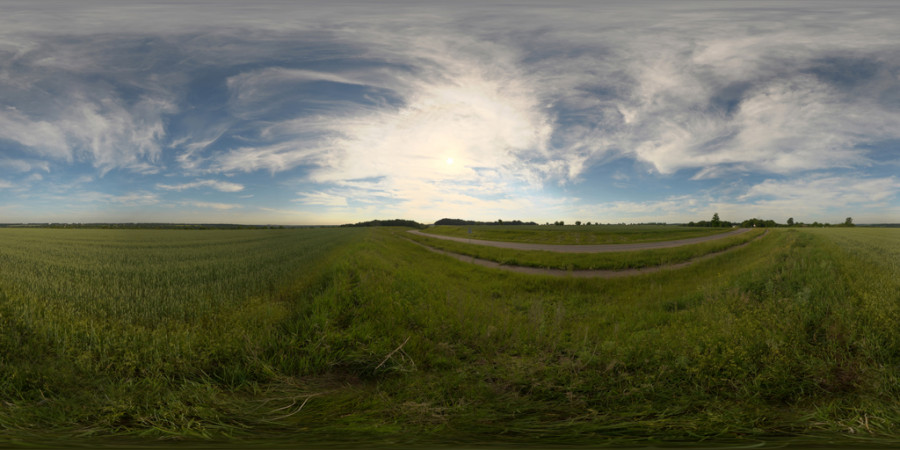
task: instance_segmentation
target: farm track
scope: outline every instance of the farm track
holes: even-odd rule
[[[744,243],[719,251],[707,254],[679,263],[633,269],[611,270],[597,269],[593,270],[589,269],[569,270],[506,265],[492,261],[434,248],[422,243],[408,239],[408,241],[423,247],[427,250],[454,258],[460,261],[484,267],[493,268],[512,272],[535,275],[546,275],[558,277],[597,278],[603,278],[607,279],[640,275],[658,272],[664,270],[679,269],[717,256],[737,249],[746,246],[768,234],[768,229],[764,233]],[[732,236],[739,233],[731,232],[726,234]],[[716,235],[716,237],[723,237],[726,235]],[[740,229],[744,232],[750,229]],[[667,247],[654,247],[658,248],[669,248]]]
[[[626,244],[569,245],[524,243],[480,240],[424,233],[417,230],[408,230],[409,233],[432,238],[441,239],[476,245],[519,250],[534,251],[545,251],[563,253],[595,253],[618,252],[654,249],[672,248],[687,245],[705,242],[737,235],[750,231],[752,228],[740,228],[729,232],[707,236],[677,240]]]

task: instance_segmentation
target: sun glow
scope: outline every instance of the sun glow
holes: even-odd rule
[[[453,165],[454,161],[455,160],[451,157],[448,157],[446,160],[446,164],[449,165]]]

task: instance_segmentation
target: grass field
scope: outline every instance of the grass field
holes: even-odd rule
[[[640,445],[666,440],[748,442],[783,438],[806,443],[897,444],[900,432],[900,229],[778,229],[749,245],[682,269],[614,280],[550,278],[483,269],[428,252],[389,229],[345,229],[202,231],[0,229],[0,438],[7,442],[129,442],[133,439],[216,439],[224,443],[272,445],[302,442],[364,442],[369,445],[506,442]]]
[[[596,269],[615,270],[650,267],[682,262],[743,244],[758,237],[764,233],[764,229],[756,229],[742,234],[702,243],[671,248],[608,253],[560,253],[544,251],[525,251],[492,247],[424,237],[407,233],[403,236],[434,248],[496,262],[507,265],[572,270],[591,270]]]
[[[731,231],[730,228],[690,227],[670,225],[596,225],[566,226],[546,225],[542,226],[526,225],[505,226],[495,225],[461,226],[440,225],[427,228],[422,232],[442,235],[483,240],[549,244],[621,244],[685,239],[710,235]]]

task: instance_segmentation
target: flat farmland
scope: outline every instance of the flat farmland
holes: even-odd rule
[[[409,234],[408,238],[432,248],[495,262],[505,265],[568,270],[612,270],[635,269],[660,266],[684,262],[713,253],[722,251],[745,244],[762,235],[765,230],[755,229],[738,235],[725,237],[705,242],[670,248],[649,249],[629,251],[586,253],[569,253],[552,251],[528,250],[519,250],[480,245],[476,242],[461,242],[429,237],[426,233]],[[724,233],[705,236],[718,237]],[[662,241],[651,241],[658,244]]]
[[[5,440],[120,443],[133,439],[170,439],[226,445],[366,442],[371,445],[520,443],[648,445],[665,441],[752,443],[846,444],[895,443],[900,431],[900,333],[900,229],[775,229],[744,246],[680,269],[611,280],[524,275],[479,267],[430,252],[406,238],[404,228],[330,228],[281,230],[88,230],[0,229],[0,427]]]
[[[441,225],[430,227],[423,231],[430,234],[493,241],[570,245],[587,244],[619,244],[666,241],[692,238],[728,232],[730,228],[689,227],[670,225],[591,225],[571,226],[545,225],[541,226],[529,225],[490,225],[460,226]]]

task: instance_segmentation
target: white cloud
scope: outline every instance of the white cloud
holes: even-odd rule
[[[146,97],[127,108],[115,100],[102,99],[98,102],[85,102],[76,106],[62,121],[69,133],[77,139],[91,162],[104,173],[114,168],[132,168],[142,172],[153,172],[155,167],[147,163],[156,163],[161,153],[159,142],[165,133],[161,115],[175,112],[175,105],[166,100]]]
[[[683,169],[700,169],[695,178],[719,177],[733,171],[788,174],[817,169],[858,167],[869,163],[864,145],[900,138],[900,111],[880,103],[878,98],[865,95],[851,95],[821,78],[802,72],[815,64],[814,59],[823,56],[808,47],[796,53],[797,61],[779,62],[762,47],[747,55],[745,47],[721,45],[721,40],[728,41],[728,37],[714,36],[718,44],[715,56],[728,61],[740,59],[743,71],[729,69],[711,73],[706,65],[685,62],[647,66],[637,62],[628,63],[640,83],[634,100],[622,99],[618,108],[626,113],[627,129],[618,134],[619,146],[634,149],[633,154],[665,175]],[[689,52],[693,49],[682,42],[682,52]],[[679,54],[673,49],[666,54],[673,58]],[[731,111],[718,104],[731,102]],[[835,48],[840,45],[827,38]]]
[[[270,67],[268,68],[246,72],[230,77],[226,80],[226,84],[232,95],[231,107],[238,110],[245,110],[251,107],[255,108],[264,107],[258,103],[282,94],[285,85],[319,81],[356,85],[368,85],[363,81],[359,81],[341,74],[301,69],[291,69],[279,67]]]
[[[49,163],[46,161],[4,158],[0,160],[0,167],[8,168],[18,172],[29,172],[33,170],[41,170],[45,172],[50,172]]]
[[[111,195],[105,194],[100,197],[107,201],[125,206],[142,206],[151,205],[159,203],[159,199],[156,194],[147,192],[136,192],[122,195]]]
[[[59,125],[43,120],[33,120],[12,107],[5,110],[0,110],[0,138],[11,140],[29,148],[39,156],[44,156],[56,159],[71,161],[73,157],[72,152],[67,143],[65,133]]]
[[[191,201],[184,201],[179,203],[180,205],[201,208],[220,210],[229,210],[243,207],[241,206],[243,205],[235,204],[220,203],[214,202]]]
[[[244,146],[212,157],[209,169],[220,172],[267,170],[275,174],[304,165],[308,180],[323,187],[305,199],[310,204],[353,207],[366,202],[360,192],[346,193],[349,180],[379,179],[378,187],[367,191],[373,202],[389,201],[405,209],[475,205],[499,211],[516,198],[523,204],[540,200],[539,188],[549,181],[577,182],[587,169],[619,154],[636,158],[663,175],[686,169],[695,170],[694,179],[722,177],[734,172],[801,173],[805,171],[870,165],[864,145],[900,137],[900,112],[870,95],[852,96],[809,71],[818,58],[867,45],[865,39],[850,38],[857,27],[843,27],[833,36],[803,19],[795,27],[776,24],[756,28],[753,12],[726,8],[671,15],[660,11],[635,20],[661,24],[651,33],[637,37],[619,26],[597,26],[598,16],[584,15],[564,6],[542,10],[541,15],[450,15],[448,20],[421,24],[378,17],[364,23],[354,22],[353,33],[335,35],[336,40],[365,46],[369,60],[397,62],[403,69],[379,68],[366,77],[365,72],[344,69],[331,72],[271,67],[239,74],[228,79],[233,111],[258,122],[263,146]],[[402,100],[398,104],[365,105],[339,100],[313,115],[272,121],[261,119],[290,87],[315,80],[388,90]],[[889,40],[876,38],[885,23],[876,23],[870,42],[890,46]],[[618,208],[622,213],[650,206],[642,203],[622,203]],[[733,13],[750,17],[746,22],[724,20]],[[471,186],[490,184],[492,189],[478,191]]]
[[[176,156],[176,160],[182,168],[192,172],[197,169],[208,160],[200,155],[204,150],[218,140],[224,134],[224,130],[220,130],[208,139],[187,143],[193,139],[189,136],[179,139],[170,144],[170,148],[175,148],[183,146],[187,149]]]
[[[842,221],[847,214],[871,222],[887,222],[896,221],[898,208],[891,206],[900,192],[900,179],[893,177],[870,178],[848,175],[813,174],[801,177],[782,180],[770,179],[743,189],[737,196],[728,191],[719,189],[686,195],[668,196],[662,200],[634,201],[616,201],[592,204],[582,204],[571,209],[566,216],[571,220],[596,220],[602,222],[621,222],[664,221],[672,223],[702,220],[708,220],[716,211],[723,220],[740,221],[755,217],[774,220],[783,223],[790,215],[798,221],[810,222],[817,221],[833,223]]]
[[[848,176],[826,176],[820,175],[782,181],[769,179],[750,188],[739,200],[751,200],[758,204],[779,205],[789,211],[794,208],[816,208],[821,210],[838,207],[869,207],[894,198],[900,191],[900,179],[894,176],[879,178],[863,178]]]
[[[402,105],[376,108],[365,106],[313,116],[267,123],[260,136],[277,142],[259,147],[240,147],[213,157],[211,170],[225,172],[267,170],[274,174],[302,165],[312,166],[306,180],[325,185],[347,183],[351,180],[379,179],[378,196],[381,201],[388,197],[405,208],[443,203],[451,194],[446,183],[455,183],[454,189],[476,185],[498,187],[515,188],[520,194],[539,187],[547,177],[557,175],[583,163],[581,155],[559,155],[573,161],[548,162],[547,146],[552,132],[551,121],[535,88],[522,78],[507,49],[482,42],[466,41],[451,46],[441,39],[421,38],[411,48],[407,45],[405,57],[419,60],[424,71],[413,77],[405,70],[391,73],[381,70],[367,77],[356,73],[328,75],[316,72],[275,69],[258,70],[229,79],[234,101],[241,110],[252,104],[264,105],[274,95],[282,95],[285,81],[323,80],[392,89],[403,101]],[[341,206],[340,194],[323,191],[301,198],[310,204]],[[398,48],[378,46],[376,41],[395,38],[377,31],[366,39],[380,52],[396,52]],[[490,69],[481,65],[481,59],[488,59],[500,67]],[[343,196],[358,203],[362,196]],[[459,201],[471,202],[473,197],[458,197]],[[488,202],[499,208],[503,201]]]
[[[583,204],[567,212],[568,220],[595,221],[599,223],[610,223],[669,222],[673,223],[695,221],[713,215],[710,211],[714,202],[712,198],[707,195],[681,195],[666,197],[660,200],[654,200],[638,202],[624,200],[593,204]]]
[[[7,189],[15,187],[15,185],[8,181],[0,179],[0,189]]]
[[[346,198],[338,195],[331,194],[324,192],[313,192],[309,193],[297,193],[301,196],[296,201],[306,205],[333,206],[339,207],[348,205]]]
[[[273,173],[285,171],[304,163],[310,163],[318,160],[323,152],[319,149],[305,147],[305,142],[287,142],[261,147],[243,147],[223,152],[214,156],[211,170],[215,172],[250,172],[258,170],[267,170]]]
[[[137,172],[150,173],[157,171],[156,163],[160,154],[159,141],[165,134],[161,116],[174,111],[174,105],[164,100],[145,98],[130,106],[126,106],[111,98],[90,99],[82,98],[74,101],[61,111],[47,111],[48,119],[33,119],[14,109],[0,110],[0,137],[17,142],[34,155],[70,163],[76,160],[89,161],[103,173],[116,168],[127,168]]]
[[[240,184],[225,181],[211,180],[200,180],[198,181],[174,185],[170,185],[159,183],[156,186],[161,189],[179,191],[196,188],[207,187],[223,192],[238,192],[243,190],[244,186]]]
[[[143,191],[137,191],[121,194],[112,194],[103,192],[91,191],[78,191],[72,192],[67,190],[45,198],[59,202],[67,207],[82,205],[99,204],[113,204],[117,206],[133,207],[154,205],[160,202],[159,197],[154,193]]]

